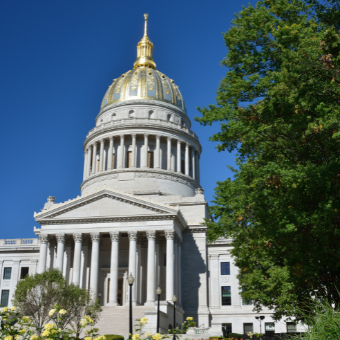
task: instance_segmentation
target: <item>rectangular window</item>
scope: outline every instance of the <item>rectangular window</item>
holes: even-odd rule
[[[265,334],[271,334],[275,333],[275,324],[272,322],[268,322],[270,323],[265,323]]]
[[[2,290],[1,297],[0,306],[2,307],[6,307],[8,306],[9,294],[9,290]]]
[[[29,268],[27,267],[23,267],[22,266],[21,271],[20,279],[24,279],[27,275],[28,277],[29,272]]]
[[[228,262],[221,262],[221,275],[230,275],[230,263]]]
[[[154,153],[152,151],[148,151],[147,167],[150,168],[154,168]]]
[[[287,322],[287,333],[293,333],[297,332],[296,325],[294,322]]]
[[[222,286],[221,288],[222,304],[223,305],[231,305],[231,287],[229,286]]]
[[[251,332],[253,333],[253,323],[244,323],[243,326],[244,330],[244,334],[248,334],[246,333]]]
[[[4,272],[3,279],[8,280],[12,279],[11,278],[11,274],[12,268],[4,268]]]
[[[223,323],[222,326],[223,337],[227,338],[230,336],[228,336],[231,332],[232,334],[232,324],[230,323]]]

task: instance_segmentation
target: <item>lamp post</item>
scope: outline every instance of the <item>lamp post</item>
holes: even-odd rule
[[[260,324],[260,334],[262,334],[262,326],[261,321],[265,319],[265,316],[258,316],[254,317],[258,320],[259,320]]]
[[[173,324],[174,322],[173,329],[173,340],[176,340],[175,331],[176,325],[175,327],[176,323],[176,307],[177,297],[174,295],[172,299],[174,304],[174,311]]]
[[[129,292],[129,339],[131,339],[132,335],[132,286],[134,282],[134,276],[133,278],[132,273],[130,273],[130,276],[128,278],[128,283],[130,287]]]
[[[160,320],[159,322],[160,316],[160,296],[162,292],[162,291],[159,285],[156,291],[157,297],[158,297],[157,318],[157,327],[156,332],[159,333],[159,324]]]

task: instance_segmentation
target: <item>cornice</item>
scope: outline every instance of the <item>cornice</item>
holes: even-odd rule
[[[118,174],[121,173],[132,172],[136,173],[136,178],[155,178],[169,180],[181,183],[186,185],[194,189],[200,188],[200,185],[193,179],[181,173],[160,169],[155,169],[147,168],[149,169],[140,168],[136,168],[132,169],[128,168],[118,169],[108,170],[101,172],[91,176],[84,180],[80,187],[81,191],[83,190],[91,184],[107,180],[118,179]]]

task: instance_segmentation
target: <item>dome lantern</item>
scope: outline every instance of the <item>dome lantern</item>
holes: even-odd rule
[[[144,24],[144,35],[140,42],[138,43],[137,48],[137,58],[135,63],[134,64],[134,69],[139,68],[137,67],[144,66],[149,67],[153,69],[156,69],[156,65],[153,59],[153,44],[150,40],[147,35],[147,24],[148,14],[144,14],[145,23]]]

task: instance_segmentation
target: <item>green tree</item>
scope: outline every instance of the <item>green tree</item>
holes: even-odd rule
[[[50,321],[53,315],[49,312],[57,307],[66,310],[66,313],[60,321],[60,327],[64,330],[67,326],[71,326],[78,339],[82,328],[81,322],[85,315],[90,316],[93,321],[97,322],[101,308],[98,302],[92,300],[88,290],[81,288],[73,284],[67,285],[66,281],[60,271],[55,269],[50,269],[40,274],[38,273],[28,276],[24,279],[19,281],[14,294],[13,305],[17,307],[20,314],[31,318],[32,322],[39,332],[42,329],[43,325]]]
[[[217,147],[219,151],[236,151],[238,168],[234,170],[234,180],[219,182],[215,191],[214,206],[210,209],[217,222],[206,221],[209,240],[222,236],[232,237],[233,255],[240,270],[239,278],[243,299],[253,299],[255,310],[260,311],[263,305],[274,309],[276,319],[286,316],[303,317],[300,311],[309,307],[305,302],[312,296],[319,296],[338,306],[340,301],[337,291],[340,287],[340,138],[340,85],[339,55],[340,49],[339,27],[340,15],[338,0],[320,3],[297,0],[264,0],[257,3],[256,7],[249,5],[236,15],[229,30],[223,35],[229,52],[221,64],[229,68],[226,76],[220,83],[217,94],[217,104],[199,109],[202,114],[197,120],[204,125],[220,122],[220,132],[213,135],[211,140],[219,143]]]

